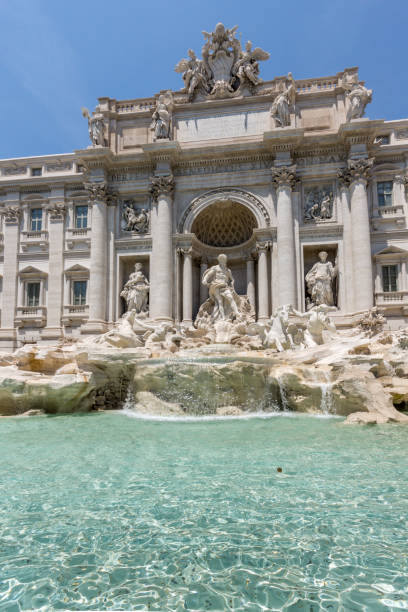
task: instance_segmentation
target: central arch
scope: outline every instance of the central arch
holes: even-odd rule
[[[246,242],[251,238],[253,231],[257,226],[257,222],[255,217],[249,209],[243,205],[235,202],[225,200],[209,205],[196,216],[193,222],[191,231],[201,243],[209,246],[218,247],[232,247],[240,245]]]
[[[235,210],[241,214],[243,206],[249,210],[256,222],[255,228],[265,228],[270,226],[270,217],[266,207],[260,198],[246,191],[235,188],[218,188],[207,192],[195,198],[187,208],[181,218],[178,228],[179,233],[194,233],[193,226],[195,221],[204,210],[208,207],[214,205],[218,207],[224,203],[230,203],[240,205]]]

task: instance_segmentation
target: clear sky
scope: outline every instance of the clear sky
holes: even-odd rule
[[[199,54],[203,43],[202,30],[212,30],[219,20],[229,27],[237,24],[243,42],[249,40],[271,53],[270,60],[262,63],[261,76],[267,80],[291,71],[295,79],[333,75],[347,67],[360,66],[360,76],[374,92],[372,104],[366,110],[370,118],[398,119],[408,116],[408,86],[407,69],[408,47],[408,0],[235,0],[55,0],[0,0],[0,19],[1,123],[0,158],[70,152],[88,145],[87,124],[81,115],[81,107],[94,108],[98,97],[107,96],[118,99],[150,96],[162,89],[179,89],[182,85],[181,75],[174,73],[174,65],[192,48]]]

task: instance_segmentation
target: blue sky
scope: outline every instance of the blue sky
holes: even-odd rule
[[[259,0],[255,2],[239,0],[141,0],[0,0],[0,60],[1,82],[0,113],[1,121],[0,158],[70,152],[88,145],[87,126],[81,115],[81,106],[94,108],[98,97],[107,96],[118,99],[149,96],[162,89],[179,89],[182,85],[181,76],[174,72],[174,66],[190,47],[199,53],[203,42],[202,30],[212,30],[219,20],[229,27],[238,24],[243,42],[249,40],[271,53],[270,59],[262,64],[262,77],[266,80],[291,71],[295,79],[333,75],[345,67],[360,66],[360,76],[374,92],[372,103],[366,111],[370,118],[398,119],[408,116],[407,42],[408,0]]]

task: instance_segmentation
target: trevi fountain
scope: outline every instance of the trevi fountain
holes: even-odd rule
[[[11,167],[1,160],[2,296],[0,339],[0,429],[2,468],[0,515],[0,610],[365,610],[408,609],[406,537],[408,386],[408,233],[406,229],[408,120],[388,122],[363,117],[372,96],[353,67],[333,77],[296,81],[291,74],[264,83],[259,67],[270,55],[250,42],[242,47],[234,29],[217,24],[213,32],[205,32],[201,60],[191,48],[175,69],[183,77],[183,89],[129,102],[102,98],[93,114],[83,108],[91,142],[87,149],[43,161],[41,174],[28,157]]]

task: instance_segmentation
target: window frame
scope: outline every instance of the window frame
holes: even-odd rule
[[[87,204],[75,204],[74,207],[74,218],[73,229],[88,229],[89,225],[89,205]],[[78,216],[78,209],[80,209],[81,208],[86,209],[86,216],[84,215]],[[86,225],[80,224],[82,225],[78,225],[78,220],[84,220],[82,219],[86,219]]]
[[[33,308],[37,308],[41,306],[42,285],[41,280],[36,280],[32,279],[34,280],[26,280],[25,282],[24,293],[24,298],[25,306],[28,307]],[[37,297],[38,303],[33,304],[29,303],[30,301],[29,291],[29,287],[34,285],[39,287],[38,288],[38,295]]]
[[[71,292],[70,290],[71,297],[70,302],[71,302],[70,306],[85,306],[87,305],[88,293],[88,278],[82,277],[84,278],[72,278],[71,281]],[[75,300],[75,283],[84,283],[85,285],[85,300],[84,302],[76,303]]]
[[[39,232],[43,231],[43,209],[40,207],[32,207],[30,210],[30,232]],[[36,211],[40,211],[40,215],[39,218],[35,219],[33,217],[33,212]],[[38,225],[38,223],[40,227],[34,227],[34,224]]]
[[[394,293],[399,291],[398,283],[399,271],[399,265],[395,263],[388,263],[386,264],[381,264],[381,273],[382,289],[384,293]],[[395,273],[395,277],[393,279],[389,269],[394,269]],[[395,281],[395,289],[391,287],[393,287]],[[388,288],[386,288],[386,283],[388,283]],[[389,277],[386,280],[386,275]]]
[[[394,180],[382,180],[376,182],[377,206],[381,208],[393,206],[393,192]],[[385,191],[385,189],[380,193],[380,186],[386,184],[390,185],[390,191]],[[385,201],[388,195],[390,198],[390,202]],[[382,203],[381,198],[385,199]]]

